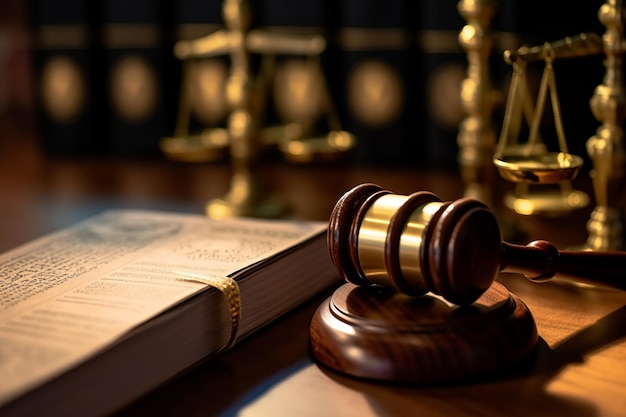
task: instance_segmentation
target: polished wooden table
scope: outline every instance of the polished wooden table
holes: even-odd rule
[[[311,415],[527,416],[626,416],[626,293],[598,288],[585,288],[559,282],[533,284],[518,276],[502,276],[500,281],[528,305],[536,321],[540,338],[536,357],[520,372],[506,375],[501,379],[464,385],[428,387],[385,386],[332,375],[312,364],[307,351],[308,325],[315,309],[327,294],[322,294],[258,333],[241,342],[229,352],[200,364],[119,412],[119,416],[160,415],[193,416],[236,415],[242,405],[253,412],[255,402],[272,392],[279,401],[273,405],[274,415],[301,415],[304,409]],[[0,120],[0,250],[5,250],[109,208],[133,207],[202,213],[207,199],[222,196],[227,191],[230,174],[229,163],[203,164],[174,163],[161,157],[64,156],[47,155],[40,150],[30,117]],[[446,201],[462,196],[463,186],[456,172],[424,170],[417,167],[361,166],[348,164],[296,166],[274,161],[263,168],[270,186],[288,201],[293,218],[327,220],[333,205],[344,192],[360,182],[374,182],[402,195],[421,190],[433,191]],[[520,240],[548,239],[562,249],[585,242],[585,223],[592,207],[555,218],[517,217],[503,211],[504,221],[513,222],[522,233]],[[300,385],[288,401],[280,402],[281,385],[304,370],[318,385]],[[588,179],[580,178],[580,186],[589,188]]]

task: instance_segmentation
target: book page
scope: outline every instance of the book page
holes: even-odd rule
[[[204,289],[207,285],[180,279],[186,272],[214,276],[227,276],[278,253],[321,232],[326,226],[318,222],[281,222],[241,219],[217,221],[200,216],[134,211],[110,211],[73,227],[42,238],[8,252],[0,256],[0,405],[65,371],[98,352],[130,330],[176,304]]]

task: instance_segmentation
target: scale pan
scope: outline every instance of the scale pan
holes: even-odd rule
[[[513,154],[504,154],[498,158],[494,159],[494,163],[502,177],[508,181],[517,182],[523,182],[537,184],[553,184],[574,179],[583,163],[582,157],[562,152],[550,152],[548,153],[527,155]]]
[[[298,163],[306,163],[328,161],[334,161],[342,158],[354,147],[356,141],[354,135],[346,131],[340,130],[334,130],[323,136],[281,142],[279,147],[284,156],[289,162]]]
[[[581,191],[575,190],[563,191],[552,190],[554,191],[535,192],[522,195],[506,194],[504,200],[506,206],[518,214],[523,215],[543,215],[548,217],[561,215],[574,210],[584,208],[589,203],[589,198],[587,194]]]
[[[206,162],[224,159],[226,156],[229,144],[229,135],[226,129],[222,128],[212,128],[206,129],[199,133],[186,136],[180,136],[166,137],[162,138],[159,145],[161,150],[165,156],[172,160],[183,162]]]

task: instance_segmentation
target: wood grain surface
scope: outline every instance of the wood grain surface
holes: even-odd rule
[[[536,357],[521,373],[475,383],[428,387],[396,386],[366,382],[327,372],[313,364],[308,353],[308,327],[317,308],[330,294],[311,301],[225,354],[201,364],[120,411],[117,416],[187,416],[234,415],[292,416],[296,415],[333,416],[512,416],[624,417],[626,410],[626,294],[622,291],[575,285],[556,280],[538,285],[517,274],[501,274],[497,280],[526,304],[535,319],[538,335]],[[207,199],[222,196],[229,188],[229,164],[177,164],[158,158],[124,159],[99,155],[85,157],[47,155],[38,148],[34,120],[29,117],[0,118],[0,250],[5,250],[111,207],[136,207],[203,212]],[[265,165],[271,186],[289,201],[292,218],[328,220],[335,203],[351,186],[368,181],[403,195],[427,189],[446,201],[462,197],[463,186],[456,172],[424,170],[419,167],[351,166],[324,165],[296,166],[274,161]],[[517,216],[496,207],[498,220],[514,224],[520,238],[511,242],[522,244],[544,238],[563,251],[586,241],[585,223],[594,204],[585,209],[553,217]],[[573,186],[591,192],[589,177],[579,176]],[[509,188],[509,184],[497,183],[494,196]],[[268,414],[263,403],[271,403],[272,414]]]

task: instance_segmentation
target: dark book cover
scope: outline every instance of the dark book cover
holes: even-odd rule
[[[467,56],[457,37],[465,23],[458,10],[458,0],[420,0],[419,11],[413,16],[420,58],[420,82],[423,89],[421,95],[423,111],[419,114],[420,124],[418,135],[423,140],[427,167],[448,168],[457,166],[457,161],[459,148],[457,141],[459,125],[466,116],[460,96],[462,82],[467,76]]]
[[[337,24],[335,36],[340,55],[335,64],[341,72],[341,79],[338,104],[345,128],[356,136],[355,162],[370,164],[403,164],[418,165],[423,163],[424,138],[419,131],[420,97],[420,78],[417,71],[419,58],[410,26],[415,11],[416,3],[408,0],[391,0],[383,2],[374,0],[342,0],[336,3]]]
[[[112,152],[120,154],[155,154],[159,152],[158,143],[162,137],[172,132],[176,111],[176,95],[177,87],[173,81],[177,78],[174,72],[173,39],[171,35],[171,4],[161,0],[102,0],[100,4],[100,17],[101,21],[100,34],[102,45],[102,64],[105,71],[105,78],[107,111],[104,126]]]
[[[173,134],[177,135],[186,134],[195,134],[204,129],[224,125],[228,112],[224,88],[229,70],[229,60],[227,56],[182,60],[177,59],[175,64],[176,68],[177,79],[171,81],[176,88],[177,120]],[[174,42],[198,39],[224,29],[222,13],[223,0],[182,0],[174,3]]]
[[[259,0],[256,4],[257,28],[276,38],[277,54],[261,56],[260,76],[269,78],[267,88],[267,103],[265,115],[267,125],[297,123],[303,126],[303,136],[320,134],[324,131],[341,129],[341,124],[336,111],[333,94],[337,86],[335,79],[336,73],[332,67],[336,51],[333,47],[330,37],[330,29],[333,16],[332,2],[328,0],[307,0],[296,2],[285,0]],[[317,37],[324,40],[325,45],[319,52],[299,48],[280,50],[279,44],[289,40],[305,40]],[[263,60],[271,62],[271,65],[263,65]],[[271,74],[263,74],[269,67]]]
[[[44,148],[49,152],[62,153],[81,153],[101,151],[105,149],[104,138],[101,133],[102,91],[100,87],[102,83],[95,32],[95,10],[92,2],[85,0],[32,0],[30,4],[30,20],[33,36],[33,80],[35,95],[35,106],[39,134]]]

